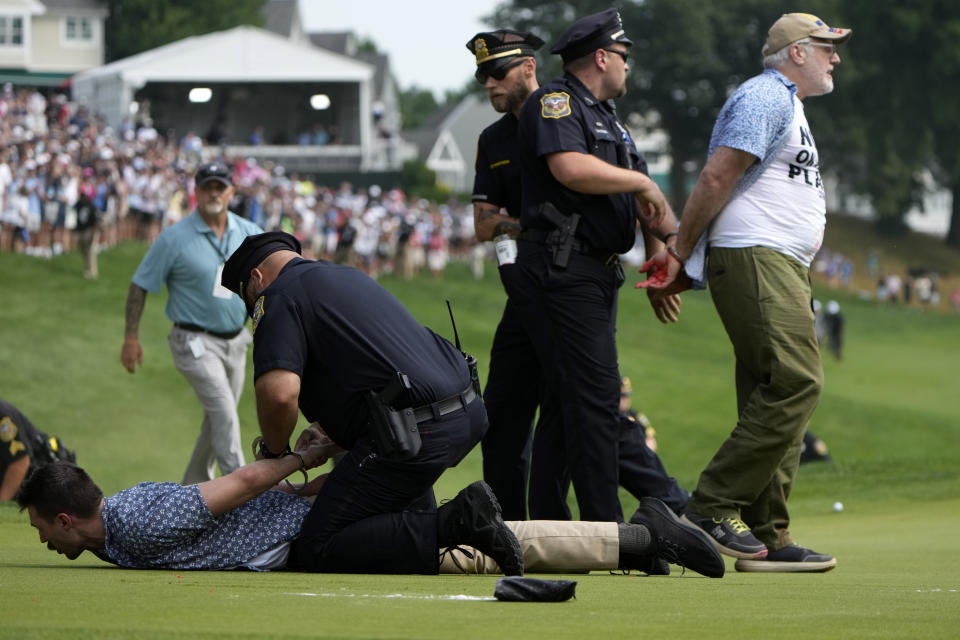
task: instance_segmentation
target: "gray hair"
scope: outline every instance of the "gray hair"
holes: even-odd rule
[[[802,39],[789,44],[774,53],[764,56],[762,60],[764,68],[772,68],[777,69],[786,63],[789,58],[790,47],[794,44],[806,45],[812,43],[808,36]]]

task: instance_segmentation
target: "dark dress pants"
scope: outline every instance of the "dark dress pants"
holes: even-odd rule
[[[620,484],[638,500],[648,496],[660,499],[677,514],[681,513],[689,500],[690,494],[677,483],[676,479],[668,475],[658,455],[647,446],[645,432],[642,426],[625,416],[621,416],[620,421],[621,427],[619,443],[620,462],[619,467]]]
[[[622,414],[620,418],[619,453],[619,477],[620,485],[639,501],[644,497],[655,497],[662,501],[677,514],[681,514],[690,498],[690,493],[679,485],[675,478],[668,475],[658,455],[647,446],[644,429],[639,425]],[[565,473],[563,485],[559,489],[559,494],[552,502],[552,511],[560,516],[551,519],[571,519],[571,513],[565,499],[569,489],[569,473]]]
[[[408,573],[435,574],[438,570],[437,515],[432,489],[434,483],[446,469],[455,466],[479,441],[488,426],[483,403],[476,399],[466,409],[420,425],[422,444],[419,454],[407,461],[390,461],[375,455],[369,438],[362,438],[334,468],[305,519],[298,537],[291,545],[287,566],[289,570],[335,573]]]
[[[491,351],[487,383],[483,394],[490,426],[481,443],[484,480],[491,486],[501,505],[504,521],[526,520],[527,514],[527,492],[531,437],[540,391],[541,372],[537,353],[522,324],[516,303],[508,297],[501,320],[496,330]],[[500,266],[500,275],[505,284],[516,275],[517,265]]]
[[[618,495],[619,374],[615,340],[616,296],[623,279],[622,270],[605,266],[594,258],[574,253],[565,269],[553,266],[551,249],[541,244],[521,240],[517,276],[508,283],[510,298],[515,301],[524,327],[537,353],[544,381],[544,401],[534,438],[530,486],[530,517],[536,519],[561,519],[565,517],[565,470],[569,469],[582,520],[615,521],[621,516]]]

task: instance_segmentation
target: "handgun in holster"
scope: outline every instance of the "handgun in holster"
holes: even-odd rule
[[[471,384],[475,393],[476,393],[478,397],[482,397],[482,392],[479,379],[477,359],[473,356],[462,352],[467,364],[470,376]]]
[[[367,392],[366,397],[369,418],[368,429],[378,455],[389,460],[405,460],[418,455],[421,445],[421,439],[411,402],[411,388],[409,377],[398,371],[391,379],[390,383],[379,392],[371,390]]]
[[[568,215],[563,214],[550,202],[545,202],[540,206],[539,213],[558,228],[550,233],[547,243],[551,247],[554,265],[561,268],[566,268],[576,241],[575,232],[580,220],[580,215],[576,213]]]

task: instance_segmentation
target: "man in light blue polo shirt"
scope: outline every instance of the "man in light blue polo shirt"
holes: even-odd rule
[[[143,353],[138,338],[138,329],[148,291],[158,294],[166,283],[169,295],[165,314],[174,324],[168,339],[175,365],[193,387],[205,412],[200,433],[183,478],[184,485],[213,479],[215,462],[224,476],[244,464],[240,438],[239,420],[236,409],[244,382],[247,346],[253,338],[245,328],[246,310],[243,301],[219,283],[224,263],[246,236],[263,232],[258,226],[228,211],[228,206],[234,195],[231,170],[223,162],[201,164],[195,175],[197,207],[193,213],[162,232],[144,257],[133,277],[126,303],[126,325],[121,357],[122,364],[132,374],[137,364],[143,366]]]

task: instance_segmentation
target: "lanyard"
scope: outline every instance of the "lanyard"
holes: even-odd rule
[[[229,256],[222,246],[228,239],[228,234],[229,228],[224,228],[224,235],[219,245],[215,242],[211,236],[215,236],[215,232],[211,231],[211,233],[204,233],[204,234],[208,241],[220,257],[221,259],[221,263],[225,263]]]

